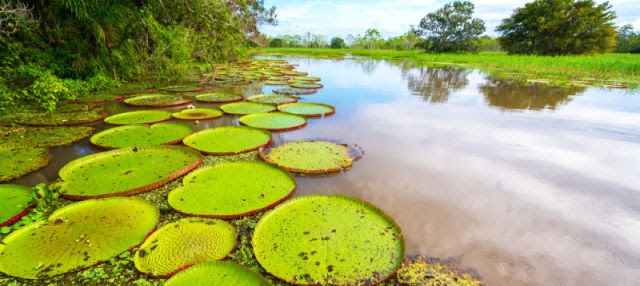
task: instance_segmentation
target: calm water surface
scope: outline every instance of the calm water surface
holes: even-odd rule
[[[274,134],[276,141],[327,138],[361,146],[366,154],[347,173],[328,177],[298,177],[298,195],[310,193],[344,194],[365,199],[389,213],[398,223],[405,234],[408,254],[459,258],[463,267],[475,268],[489,285],[638,285],[640,281],[640,92],[591,88],[561,89],[542,86],[527,87],[493,80],[476,71],[456,68],[418,68],[406,64],[366,60],[320,60],[300,58],[285,58],[299,65],[298,69],[321,78],[325,87],[316,94],[305,96],[303,101],[328,103],[336,107],[336,115],[324,119],[312,120],[303,130]],[[97,151],[85,140],[77,144],[53,149],[55,160],[45,170],[16,181],[32,184],[57,178],[57,169],[76,157]],[[237,119],[226,117],[199,123],[198,128],[237,124]],[[250,87],[239,90],[246,94],[269,93],[273,87]],[[113,112],[124,110],[121,104],[107,107]]]

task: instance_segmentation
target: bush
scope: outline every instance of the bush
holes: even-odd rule
[[[66,83],[49,72],[47,72],[42,75],[30,86],[23,90],[20,96],[20,100],[37,104],[39,107],[50,111],[55,109],[58,101],[65,100],[74,99],[74,95],[69,92],[69,88],[64,84]]]

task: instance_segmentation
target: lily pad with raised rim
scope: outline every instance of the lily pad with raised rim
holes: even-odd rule
[[[89,200],[72,204],[57,210],[45,221],[33,223],[17,230],[6,236],[0,245],[0,271],[8,275],[21,278],[32,279],[43,278],[74,271],[99,263],[117,255],[141,243],[144,239],[155,227],[159,219],[159,212],[156,206],[148,201],[137,198],[118,198]]]
[[[242,95],[230,93],[220,92],[215,92],[213,93],[208,93],[200,94],[196,95],[196,99],[198,102],[213,103],[225,103],[242,101],[244,98]]]
[[[105,122],[110,124],[117,125],[140,124],[146,124],[164,121],[171,119],[171,112],[163,110],[140,110],[136,111],[126,112],[110,116],[105,119]]]
[[[143,107],[159,107],[174,106],[186,104],[191,103],[192,100],[183,97],[178,95],[160,94],[152,94],[148,95],[143,95],[125,99],[124,102],[129,105]]]
[[[283,112],[295,114],[308,117],[320,117],[327,116],[331,115],[335,113],[335,109],[333,106],[326,104],[306,102],[297,102],[299,103],[283,104],[278,106],[278,110]]]
[[[292,172],[317,174],[335,172],[350,168],[353,162],[357,157],[353,155],[348,146],[325,141],[296,141],[286,143],[272,148],[265,152],[259,152],[260,157],[265,161]]]
[[[10,146],[8,145],[41,147],[54,146],[60,146],[69,144],[82,139],[88,136],[93,132],[94,128],[90,127],[39,127],[35,128],[14,128],[10,131],[0,133],[0,146]]]
[[[108,129],[93,135],[90,139],[91,143],[99,147],[106,149],[112,149],[137,146],[150,146],[175,144],[181,142],[183,138],[193,132],[193,126],[178,122],[161,122],[149,126],[141,124],[137,124],[120,126]]]
[[[85,111],[65,112],[58,113],[54,112],[45,113],[23,114],[15,117],[16,122],[23,125],[45,127],[75,125],[94,122],[102,120],[107,116],[104,112],[102,108],[96,108]]]
[[[316,83],[298,82],[293,82],[295,83],[290,83],[289,86],[293,88],[310,89],[319,89],[323,87],[323,85],[321,84]]]
[[[217,109],[209,108],[195,108],[193,109],[186,109],[179,112],[173,113],[172,116],[177,119],[184,120],[199,120],[219,118],[223,115],[223,112]]]
[[[278,94],[260,94],[258,95],[254,95],[247,97],[247,100],[251,102],[256,102],[272,104],[276,105],[280,104],[297,102],[298,98],[294,97],[294,96]]]
[[[172,93],[187,93],[200,92],[204,90],[204,87],[200,86],[193,86],[184,85],[180,86],[171,86],[167,87],[159,88],[159,90]]]
[[[226,126],[202,130],[188,136],[183,139],[183,143],[188,146],[207,154],[216,155],[230,155],[254,151],[271,143],[271,134],[265,130],[242,126]]]
[[[154,277],[168,277],[189,266],[208,261],[215,261],[224,259],[236,246],[236,232],[234,227],[226,221],[214,219],[198,218],[185,218],[163,226],[147,238],[135,255],[134,262],[137,269],[141,272]]]
[[[194,169],[202,162],[202,155],[195,150],[185,147],[164,145],[162,146],[153,146],[125,148],[98,153],[82,157],[70,162],[59,170],[59,175],[62,180],[60,193],[63,197],[76,200],[105,197],[131,195],[147,191],[165,184]]]
[[[274,93],[279,94],[298,95],[308,95],[317,93],[318,89],[311,89],[295,88],[287,87],[289,88],[285,88],[277,89],[273,90]]]
[[[404,256],[404,241],[400,229],[394,221],[382,211],[369,203],[357,199],[339,195],[307,195],[292,199],[278,206],[264,215],[257,224],[252,239],[255,257],[266,271],[290,283],[305,285],[374,285],[387,279],[396,271],[401,264]]]
[[[256,113],[263,113],[275,111],[276,107],[270,104],[253,102],[238,102],[236,103],[232,103],[221,105],[220,109],[224,112],[231,115],[244,115]]]
[[[240,161],[240,162],[223,163],[210,167],[196,170],[184,177],[183,182],[184,186],[175,189],[170,192],[168,198],[169,205],[176,211],[183,214],[203,217],[222,218],[233,218],[252,214],[269,208],[283,201],[292,195],[296,188],[295,179],[287,172],[277,167],[261,162]]]
[[[30,208],[34,202],[32,197],[33,191],[31,188],[22,185],[6,184],[0,184],[0,226],[4,226],[12,224],[28,213]]]
[[[272,284],[258,274],[244,267],[232,262],[226,261],[221,262],[207,262],[196,265],[178,273],[165,282],[164,286],[178,286],[189,285],[212,286],[243,285],[244,286],[267,286]]]
[[[0,148],[0,182],[13,180],[44,167],[52,160],[48,147],[11,147],[5,146]]]
[[[296,129],[306,126],[307,122],[305,117],[293,114],[281,112],[273,112],[269,113],[262,113],[245,115],[239,118],[240,123],[251,127],[274,131],[284,131]]]

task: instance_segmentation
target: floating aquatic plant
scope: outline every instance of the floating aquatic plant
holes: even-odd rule
[[[247,97],[247,100],[251,102],[256,102],[272,104],[276,105],[280,104],[297,102],[298,98],[294,97],[294,96],[278,94],[260,94],[258,95],[254,95]]]
[[[99,263],[117,255],[141,243],[144,239],[155,227],[159,218],[159,212],[155,205],[143,199],[118,197],[114,198],[91,200],[75,203],[59,209],[49,216],[46,221],[33,223],[17,230],[6,236],[0,245],[0,271],[8,275],[21,278],[34,279],[52,276],[73,271]]]
[[[0,226],[4,226],[12,224],[28,213],[34,202],[32,196],[34,191],[30,188],[25,186],[10,184],[0,184]]]
[[[266,152],[260,152],[260,157],[267,162],[278,166],[292,172],[303,173],[325,173],[334,172],[350,168],[353,162],[356,158],[350,150],[349,146],[342,145],[325,141],[297,141],[295,142],[290,142],[272,148]]]
[[[223,112],[217,109],[209,108],[195,108],[193,109],[186,109],[179,112],[173,113],[172,116],[177,119],[186,120],[199,120],[219,118],[223,115]]]
[[[245,98],[241,95],[232,93],[219,92],[215,92],[213,93],[208,93],[200,94],[196,95],[196,99],[198,102],[213,103],[225,103],[241,101]]]
[[[284,112],[309,117],[322,117],[331,115],[335,113],[335,108],[330,105],[318,103],[302,102],[297,103],[283,104],[278,106],[278,110]]]
[[[171,86],[167,87],[159,88],[159,90],[172,93],[187,93],[200,92],[204,90],[204,87],[198,86],[180,85],[182,86]]]
[[[65,198],[77,200],[104,197],[128,195],[140,193],[160,186],[196,168],[202,161],[201,154],[195,150],[184,147],[162,145],[164,146],[153,146],[125,148],[98,153],[82,157],[70,162],[59,170],[59,175],[62,180],[60,193]]]
[[[234,227],[226,221],[214,219],[198,218],[185,218],[168,224],[153,233],[140,247],[135,256],[134,261],[136,268],[141,272],[154,277],[167,277],[189,266],[208,261],[215,261],[223,259],[236,247],[236,232]]]
[[[107,117],[102,108],[95,108],[85,111],[63,112],[32,113],[34,114],[21,114],[15,117],[16,122],[23,125],[47,127],[48,126],[55,126],[74,125],[99,121]]]
[[[168,197],[169,205],[178,212],[189,215],[205,217],[224,218],[232,218],[251,214],[271,207],[281,202],[292,195],[296,187],[295,179],[287,172],[277,167],[261,162],[240,162],[221,163],[215,166],[196,170],[185,176],[183,180],[184,186],[173,190]]]
[[[304,77],[308,75],[308,73],[307,72],[295,71],[287,71],[286,70],[285,75],[293,77]]]
[[[149,126],[141,124],[137,124],[120,126],[108,129],[93,135],[90,139],[91,143],[99,147],[106,149],[112,149],[139,146],[151,146],[167,144],[175,144],[181,142],[184,137],[193,132],[193,126],[178,122],[160,122]]]
[[[105,118],[105,122],[110,124],[117,125],[140,124],[146,124],[164,121],[171,119],[171,112],[163,110],[140,110],[138,111],[126,112],[110,116]]]
[[[161,107],[181,105],[191,103],[191,99],[188,99],[178,95],[158,94],[152,94],[148,95],[143,95],[125,99],[124,102],[129,105],[135,106],[146,107]]]
[[[232,115],[243,115],[257,113],[262,113],[274,111],[276,110],[276,107],[270,104],[253,102],[235,102],[237,103],[232,103],[221,105],[220,109],[226,113]]]
[[[287,88],[276,89],[272,91],[277,94],[297,95],[308,95],[317,93],[318,89],[314,89],[294,88],[289,87]]]
[[[272,112],[270,113],[261,113],[245,115],[239,118],[239,122],[243,124],[251,127],[274,131],[283,131],[297,129],[306,126],[307,122],[305,117],[293,114],[281,112]]]
[[[97,107],[97,105],[93,103],[75,102],[61,102],[56,105],[55,113],[74,112],[87,111]]]
[[[24,146],[20,147],[12,146],[0,146],[0,182],[16,179],[45,166],[52,160],[48,147],[30,147]]]
[[[479,275],[475,271],[469,270],[460,270],[455,261],[448,261],[435,258],[431,258],[421,256],[405,259],[397,272],[397,280],[404,285],[441,285],[464,286],[480,286],[484,285],[480,279]]]
[[[311,284],[334,285],[374,285],[390,277],[401,264],[404,254],[404,241],[400,229],[392,219],[374,206],[358,199],[337,195],[306,195],[286,201],[264,215],[256,225],[252,240],[255,256],[259,263],[270,273],[290,283],[307,285]]]
[[[79,140],[88,136],[93,132],[94,128],[90,127],[40,127],[36,128],[12,128],[11,130],[0,133],[0,146],[7,146],[11,145],[20,146],[26,146],[41,147],[66,145]]]
[[[298,82],[294,82],[289,84],[289,86],[293,88],[310,89],[319,89],[323,87],[323,85],[321,84],[316,83]]]
[[[274,86],[284,86],[288,85],[288,82],[285,80],[267,80],[263,82],[265,85]]]
[[[224,261],[222,262],[207,262],[196,265],[178,273],[165,282],[165,286],[199,285],[204,286],[223,286],[232,285],[255,286],[267,286],[272,284],[258,274],[239,265],[232,262]]]
[[[230,155],[254,151],[271,143],[271,135],[269,132],[259,129],[243,126],[224,126],[202,130],[188,136],[183,139],[183,143],[188,146],[207,154],[216,155]]]

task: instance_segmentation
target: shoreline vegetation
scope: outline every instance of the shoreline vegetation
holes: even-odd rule
[[[352,57],[363,57],[381,60],[389,60],[410,61],[420,65],[433,66],[459,66],[480,69],[499,79],[504,80],[523,82],[547,83],[556,86],[591,85],[618,88],[628,88],[636,90],[640,87],[640,54],[626,54],[610,53],[594,55],[552,56],[520,55],[511,55],[504,52],[454,53],[427,53],[420,51],[377,50],[359,49],[300,48],[253,48],[248,52],[253,55],[261,54],[270,55],[278,54],[340,59]]]

